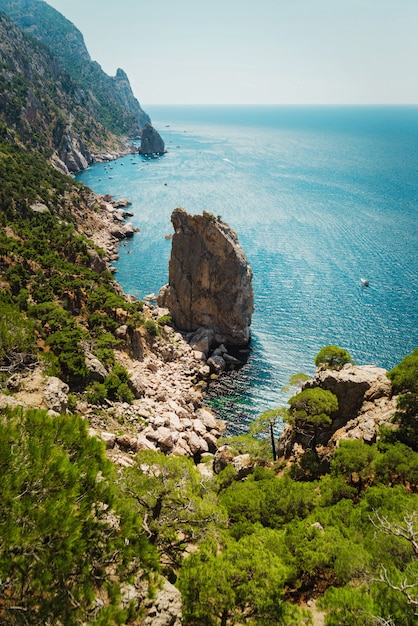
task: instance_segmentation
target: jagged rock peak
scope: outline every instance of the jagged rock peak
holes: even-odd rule
[[[139,152],[144,155],[162,155],[165,151],[165,146],[164,142],[159,134],[156,130],[150,123],[146,123],[142,131],[141,138],[141,144]]]
[[[174,323],[180,330],[193,331],[201,327],[212,329],[216,336],[216,342],[234,345],[244,345],[249,342],[251,319],[254,308],[253,304],[252,271],[235,232],[230,226],[205,210],[202,215],[190,215],[182,208],[178,208],[173,211],[171,219],[175,230],[172,240],[172,248],[169,266],[169,284],[160,291],[159,304],[169,309]]]

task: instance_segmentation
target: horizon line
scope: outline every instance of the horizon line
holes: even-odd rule
[[[250,106],[281,107],[322,107],[326,106],[333,107],[418,107],[418,102],[414,103],[360,103],[306,103],[241,103],[221,103],[223,102],[214,103],[194,102],[196,103],[159,102],[145,103],[141,100],[141,107],[152,106],[221,106],[225,107],[229,106],[233,107],[242,106],[252,107]]]

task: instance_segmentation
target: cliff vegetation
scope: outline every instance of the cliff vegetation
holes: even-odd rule
[[[75,172],[88,166],[94,158],[106,158],[131,149],[126,139],[140,137],[143,126],[150,121],[133,94],[126,74],[120,69],[114,78],[106,75],[98,64],[92,61],[85,47],[82,35],[68,20],[44,2],[37,0],[12,2],[1,0],[0,7],[0,50],[0,94],[1,116],[14,139],[19,141],[26,147],[37,150],[63,171]]]
[[[132,128],[128,122],[117,128],[93,111],[81,81],[89,65],[79,34],[63,19],[45,7],[33,15],[43,2],[0,2],[31,36],[0,15],[0,173],[0,623],[10,626],[133,624],[139,626],[226,626],[239,625],[413,626],[418,620],[418,349],[390,372],[353,364],[347,351],[329,345],[316,357],[317,372],[312,380],[298,374],[292,381],[295,391],[287,406],[268,411],[257,420],[248,435],[220,440],[221,425],[204,407],[198,383],[203,368],[172,324],[167,312],[125,296],[109,270],[109,253],[93,241],[114,210],[109,199],[100,198],[51,165],[60,123],[68,135],[70,111],[79,140],[97,146]],[[56,23],[68,29],[54,53],[31,35],[46,35]],[[71,71],[58,56],[70,58],[71,50],[82,55]],[[123,104],[129,122],[133,111]]]

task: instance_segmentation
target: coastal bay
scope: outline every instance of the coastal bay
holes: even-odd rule
[[[209,210],[234,227],[254,272],[255,308],[250,349],[245,366],[216,389],[212,404],[222,418],[231,421],[236,432],[246,429],[248,422],[265,409],[285,404],[290,390],[283,390],[293,372],[314,373],[313,358],[323,345],[334,344],[344,346],[358,363],[369,363],[390,369],[417,345],[418,335],[417,229],[416,220],[418,148],[418,111],[416,107],[150,107],[149,112],[166,145],[168,153],[157,160],[130,154],[110,164],[97,164],[77,176],[96,192],[128,197],[132,202],[132,223],[142,231],[120,246],[116,278],[126,291],[141,299],[147,294],[155,292],[167,282],[172,210],[181,205],[191,214]],[[367,278],[369,285],[361,284],[361,278]]]

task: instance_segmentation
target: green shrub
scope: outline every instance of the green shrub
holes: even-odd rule
[[[401,362],[390,371],[388,372],[388,376],[392,382],[393,390],[395,394],[410,392],[418,393],[418,347],[411,354],[406,356]]]
[[[353,363],[353,362],[349,354],[346,350],[334,345],[329,345],[322,348],[315,358],[315,364],[317,367],[323,365],[330,369],[341,369],[342,366],[347,363]]]
[[[158,327],[156,323],[151,319],[147,319],[145,322],[145,327],[149,334],[153,336],[157,336],[158,334]]]
[[[126,370],[118,364],[116,364],[111,372],[102,383],[95,381],[86,389],[86,396],[89,403],[99,405],[104,404],[107,399],[116,401],[132,403],[134,399],[134,394],[130,389],[128,384],[129,376]]]
[[[132,403],[135,398],[134,394],[133,393],[126,382],[122,382],[118,387],[116,393],[117,399],[122,402],[126,402],[130,404]]]
[[[108,393],[106,386],[102,383],[95,381],[86,389],[86,396],[87,400],[90,404],[99,405],[104,404],[107,398]]]
[[[417,452],[418,450],[418,353],[418,348],[407,356],[394,368],[387,374],[392,382],[394,392],[399,394],[397,405],[397,412],[394,418],[394,422],[399,424],[399,437],[402,442],[410,446]]]
[[[20,311],[18,307],[10,304],[0,304],[0,364],[14,368],[32,361],[36,352],[36,337],[32,320],[28,319],[25,314]]]
[[[86,364],[84,351],[80,343],[83,336],[83,331],[79,327],[75,327],[55,332],[46,339],[46,345],[50,346],[58,361],[61,372],[61,377],[71,386],[76,386],[83,383],[87,380],[89,373]]]
[[[299,426],[311,428],[312,434],[311,449],[315,448],[318,436],[321,430],[332,424],[333,415],[338,411],[338,398],[330,391],[318,387],[306,389],[291,397],[288,401],[290,406],[288,416],[283,419]]]
[[[158,318],[157,322],[159,326],[170,325],[172,324],[172,317],[169,315],[165,315]]]

